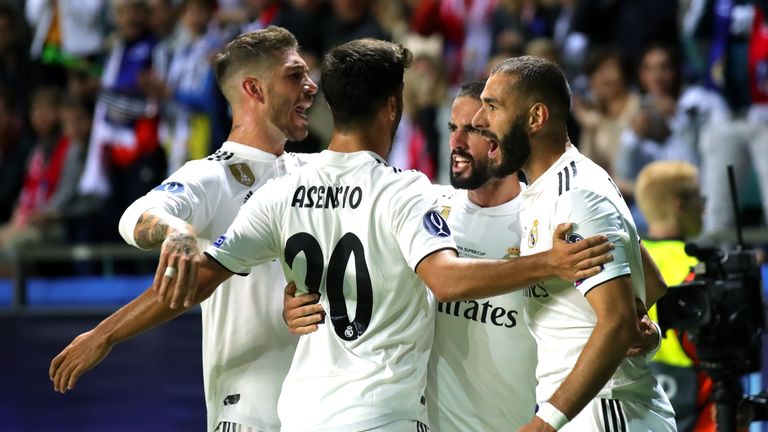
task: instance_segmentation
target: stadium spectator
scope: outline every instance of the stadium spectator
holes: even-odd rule
[[[2,173],[2,181],[0,181],[0,225],[6,224],[10,219],[24,180],[24,174],[29,154],[33,146],[32,141],[24,127],[22,119],[17,113],[17,108],[14,103],[13,90],[0,86],[0,173]]]
[[[181,9],[181,31],[170,54],[170,61],[165,75],[160,74],[162,68],[157,72],[147,72],[141,77],[140,84],[146,93],[157,99],[161,106],[161,131],[166,135],[162,141],[167,141],[168,169],[171,173],[181,167],[188,160],[201,158],[215,150],[226,137],[227,132],[224,119],[226,111],[225,104],[217,87],[213,69],[209,61],[225,42],[223,36],[218,28],[210,24],[215,11],[215,0],[186,0]]]
[[[48,233],[48,238],[59,242],[67,240],[74,243],[87,243],[97,241],[100,237],[94,234],[99,231],[99,224],[95,214],[103,208],[103,201],[95,197],[82,196],[79,192],[78,185],[83,171],[91,129],[93,113],[93,106],[91,102],[71,95],[66,95],[61,102],[59,113],[62,133],[62,137],[68,141],[68,146],[57,187],[50,199],[40,210],[31,216],[30,221],[38,229]]]
[[[436,178],[440,163],[439,159],[440,134],[437,129],[436,123],[439,107],[443,104],[447,90],[447,85],[439,59],[429,54],[424,53],[415,57],[411,70],[408,71],[404,86],[404,103],[403,118],[400,123],[389,159],[394,165],[406,169],[416,169],[424,173],[430,179]]]
[[[109,11],[109,3],[102,0],[27,0],[25,4],[25,15],[33,30],[34,34],[30,50],[32,59],[40,63],[42,67],[37,78],[43,84],[62,86],[66,84],[68,71],[77,71],[96,76],[101,72],[99,55],[103,54],[107,29],[106,17]]]
[[[651,43],[675,44],[679,40],[678,19],[678,2],[665,0],[625,0],[621,1],[577,0],[571,27],[571,31],[586,35],[590,49],[613,47],[626,56],[629,68],[633,70],[638,66],[643,49]]]
[[[730,113],[724,100],[716,93],[699,86],[682,88],[681,69],[676,53],[671,47],[660,45],[651,45],[642,56],[638,75],[641,89],[643,93],[639,109],[631,120],[629,127],[622,132],[620,146],[613,164],[615,182],[632,209],[634,218],[640,232],[645,232],[646,226],[643,215],[634,204],[635,180],[640,170],[652,161],[669,160],[685,161],[697,165],[699,160],[699,139],[708,134],[714,125],[730,121]]]
[[[610,173],[614,170],[612,164],[615,159],[619,146],[621,133],[629,124],[640,106],[640,97],[630,89],[630,74],[625,61],[617,51],[600,49],[591,54],[586,66],[586,74],[589,79],[589,100],[574,93],[573,112],[581,128],[579,140],[579,148],[581,152]]]
[[[521,52],[530,40],[542,38],[552,39],[555,25],[558,14],[557,2],[537,0],[500,0],[498,6],[493,13],[491,20],[493,46],[491,51],[494,55],[501,52]]]
[[[59,112],[60,96],[58,89],[51,87],[41,87],[32,94],[30,109],[30,120],[33,137],[33,147],[27,163],[22,188],[9,223],[0,228],[0,248],[12,248],[24,243],[40,240],[43,234],[32,225],[34,217],[48,205],[57,190],[61,177],[70,141],[60,134]]]
[[[648,235],[643,239],[643,243],[658,265],[666,282],[671,286],[690,281],[697,259],[685,254],[685,241],[700,235],[702,224],[703,202],[701,195],[696,167],[687,162],[671,161],[658,161],[646,165],[640,172],[637,178],[636,200],[648,223]],[[659,350],[653,358],[650,366],[666,391],[674,408],[677,427],[679,432],[715,432],[714,403],[710,400],[712,381],[699,369],[694,346],[683,334],[673,330],[668,330]],[[652,319],[657,319],[655,306],[648,311]]]
[[[760,192],[764,219],[768,217],[768,156],[768,103],[768,4],[762,0],[750,4],[743,2],[727,3],[726,7],[716,10],[714,38],[711,44],[711,57],[719,61],[712,64],[710,83],[722,91],[734,114],[732,121],[713,124],[710,132],[702,136],[701,145],[703,194],[707,197],[704,216],[704,232],[709,233],[732,229],[735,223],[733,210],[726,203],[731,201],[728,183],[725,179],[727,166],[733,164],[739,186],[745,185],[747,175],[754,171]]]
[[[323,53],[327,52],[334,47],[353,40],[368,37],[383,40],[390,40],[391,36],[385,32],[373,13],[372,5],[374,0],[331,0],[333,14],[328,15],[324,25],[324,37]]]
[[[105,206],[104,225],[116,224],[122,210],[147,190],[161,181],[165,173],[165,154],[159,145],[157,109],[156,101],[147,97],[140,84],[140,78],[147,72],[151,70],[154,50],[157,40],[148,27],[148,6],[145,0],[112,0],[116,22],[116,41],[110,52],[101,81],[101,89],[95,109],[93,127],[84,171],[79,186],[81,195],[109,198],[109,204]]]
[[[461,82],[481,78],[489,61],[493,39],[491,28],[491,17],[498,6],[494,0],[448,0],[444,1],[430,0],[418,1],[411,16],[411,26],[414,31],[422,35],[438,34],[442,36],[443,42],[443,59],[446,69],[445,74],[450,85],[456,85]]]

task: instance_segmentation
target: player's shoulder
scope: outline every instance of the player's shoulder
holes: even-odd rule
[[[610,200],[617,199],[623,199],[618,188],[606,170],[601,167],[590,159],[575,151],[571,151],[566,154],[566,158],[559,163],[559,169],[550,181],[554,183],[553,189],[557,191],[557,196],[592,198],[604,197]]]
[[[284,157],[288,160],[294,160],[297,166],[303,166],[313,162],[317,161],[320,153],[306,153],[284,152]]]
[[[405,170],[384,164],[380,164],[375,167],[379,172],[378,176],[381,182],[389,184],[407,193],[423,193],[427,192],[434,195],[434,186],[430,179],[422,172],[414,169]]]
[[[222,179],[226,176],[227,164],[217,161],[213,161],[206,159],[199,159],[187,162],[175,172],[170,175],[167,181],[173,181],[192,184],[199,184],[205,187],[221,183]]]
[[[458,194],[459,190],[449,185],[445,185],[433,184],[432,188],[436,197],[438,201],[438,204],[442,206],[449,205]]]

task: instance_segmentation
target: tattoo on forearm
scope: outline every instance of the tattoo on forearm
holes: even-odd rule
[[[137,244],[141,247],[146,249],[158,246],[165,240],[165,232],[167,231],[168,225],[160,220],[157,216],[151,215],[141,215],[135,229],[135,236]]]

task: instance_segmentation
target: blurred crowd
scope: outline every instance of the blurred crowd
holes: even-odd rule
[[[742,184],[749,175],[757,177],[765,215],[768,208],[768,0],[118,0],[0,0],[0,251],[35,242],[91,243],[117,241],[117,219],[124,209],[188,160],[204,157],[217,149],[228,135],[229,113],[214,78],[210,60],[221,47],[238,34],[277,24],[295,33],[316,82],[318,61],[330,47],[364,36],[401,42],[413,50],[416,59],[406,79],[404,115],[390,159],[395,166],[419,169],[437,181],[448,168],[446,116],[455,90],[462,81],[483,77],[498,60],[528,53],[558,62],[569,76],[574,99],[568,134],[581,151],[607,169],[630,205],[634,206],[635,179],[644,165],[661,160],[684,160],[701,169],[701,192],[691,194],[688,205],[702,207],[705,230],[715,231],[734,227],[725,166],[732,163]],[[288,143],[287,150],[311,152],[322,149],[330,134],[330,117],[320,94],[310,112],[311,134],[304,142]],[[643,216],[636,210],[638,225],[644,230]]]

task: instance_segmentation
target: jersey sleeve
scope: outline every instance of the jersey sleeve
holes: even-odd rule
[[[410,267],[415,270],[422,259],[436,251],[443,249],[457,249],[447,222],[441,215],[434,187],[424,174],[407,172],[402,174],[410,176],[403,181],[402,189],[392,198],[395,202],[390,207],[393,213],[392,221],[394,233],[401,251]]]
[[[249,274],[251,267],[278,258],[280,254],[279,243],[279,232],[275,218],[274,197],[286,195],[280,193],[276,180],[270,180],[255,192],[253,196],[242,206],[236,217],[226,232],[220,236],[204,253],[234,274],[244,275]]]
[[[621,212],[609,198],[594,192],[582,189],[576,189],[564,193],[557,201],[554,220],[555,224],[571,222],[573,226],[572,232],[567,236],[567,240],[572,243],[594,235],[603,234],[607,235],[609,240],[616,247],[612,252],[613,261],[603,265],[603,270],[595,276],[576,282],[576,288],[585,295],[593,288],[612,279],[630,274],[630,255],[633,250],[629,228]]]
[[[213,216],[218,203],[218,199],[221,195],[220,190],[223,183],[219,177],[217,171],[211,171],[210,167],[202,166],[203,161],[195,161],[186,164],[162,183],[134,202],[124,212],[119,223],[119,233],[128,244],[139,247],[136,243],[134,236],[135,227],[141,215],[152,208],[158,208],[189,223],[195,230],[199,231],[208,224]]]

